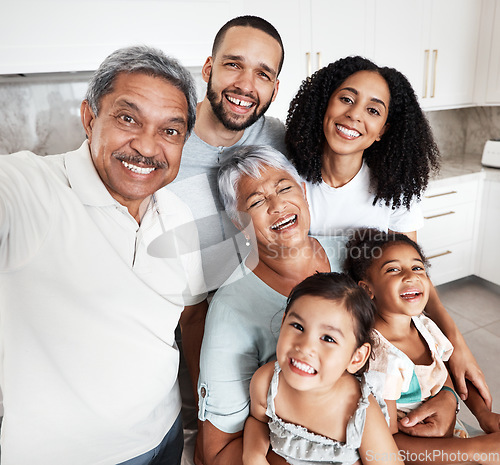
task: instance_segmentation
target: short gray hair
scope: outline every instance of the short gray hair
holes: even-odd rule
[[[227,150],[220,161],[220,167],[218,173],[218,180],[219,194],[227,214],[231,220],[243,225],[237,207],[238,199],[237,192],[238,184],[242,176],[246,175],[256,179],[260,177],[262,169],[270,167],[288,172],[300,186],[302,181],[297,171],[291,162],[282,153],[270,146],[252,145],[248,145]]]
[[[100,107],[101,99],[106,95],[113,92],[113,85],[118,73],[140,73],[164,79],[178,89],[185,95],[188,105],[187,138],[195,124],[197,97],[195,83],[189,71],[182,66],[176,59],[166,56],[161,50],[146,46],[132,46],[119,49],[109,55],[91,77],[85,98],[88,102],[93,113],[97,117]]]

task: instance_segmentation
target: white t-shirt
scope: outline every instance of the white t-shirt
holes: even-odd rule
[[[376,228],[384,231],[407,232],[415,231],[423,226],[423,216],[419,202],[413,201],[409,210],[404,206],[394,209],[380,201],[373,206],[374,195],[370,190],[370,170],[363,161],[361,169],[351,181],[343,186],[338,188],[331,187],[323,181],[317,185],[306,181],[306,193],[311,213],[311,219],[310,234],[319,236],[324,235],[341,235],[348,236],[351,230],[355,228],[365,227]]]
[[[205,297],[199,249],[176,256],[170,251],[170,258],[156,258],[147,253],[147,246],[163,232],[157,213],[151,202],[139,226],[126,209],[112,198],[96,173],[86,141],[79,150],[62,155],[39,157],[28,152],[0,157],[0,383],[3,394],[5,414],[2,426],[1,451],[3,465],[80,465],[115,464],[139,455],[157,446],[177,418],[181,405],[177,376],[179,356],[174,334],[182,308],[200,302]],[[192,220],[189,210],[173,193],[163,189],[157,192],[157,202],[165,230],[181,227],[183,237]]]

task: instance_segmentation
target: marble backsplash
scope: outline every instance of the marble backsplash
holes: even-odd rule
[[[67,74],[27,77],[0,77],[0,154],[12,153],[21,150],[29,150],[41,155],[60,153],[75,149],[80,146],[85,136],[80,120],[79,109],[87,87],[88,73]],[[429,112],[427,114],[444,160],[472,154],[480,157],[485,141],[490,138],[500,138],[500,106],[496,107],[477,107]],[[199,100],[203,97],[206,88],[198,69],[191,69],[197,85]]]
[[[86,92],[88,80],[91,73],[82,73],[43,75],[20,77],[0,77],[0,154],[12,153],[22,150],[29,150],[40,155],[63,153],[78,148],[86,137],[80,119],[80,106]],[[201,69],[190,69],[197,87],[198,100],[204,96],[206,85],[201,77]]]

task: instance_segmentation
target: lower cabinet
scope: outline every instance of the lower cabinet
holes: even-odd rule
[[[482,173],[476,173],[438,180],[431,182],[422,200],[422,207],[424,215],[424,226],[417,234],[418,243],[422,246],[430,264],[429,274],[434,285],[438,285],[470,275],[475,273],[475,252],[480,211],[479,206]]]
[[[500,172],[492,173],[487,172],[484,182],[482,202],[482,212],[479,231],[479,241],[477,263],[477,272],[478,276],[491,282],[500,285],[500,224]]]

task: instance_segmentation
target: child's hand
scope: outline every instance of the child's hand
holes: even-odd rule
[[[495,413],[490,411],[482,414],[477,418],[481,428],[487,433],[497,432],[500,431],[500,414]]]

